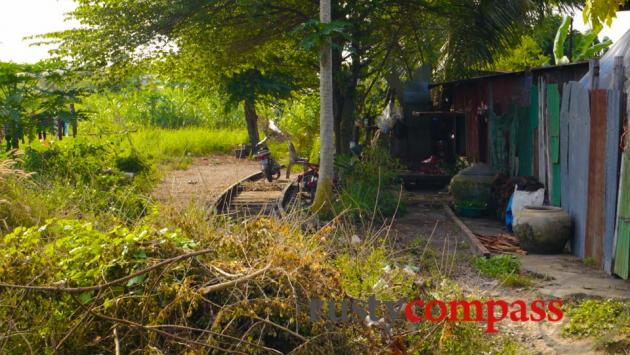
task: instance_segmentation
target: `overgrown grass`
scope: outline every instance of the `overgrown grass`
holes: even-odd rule
[[[124,124],[142,127],[180,128],[187,127],[203,127],[211,129],[240,127],[244,124],[242,108],[229,109],[225,107],[225,100],[217,92],[206,92],[202,94],[185,85],[149,80],[147,83],[125,87],[117,90],[105,90],[85,97],[78,106],[79,109],[85,111],[89,116],[91,122],[110,124],[113,120],[124,120]]]
[[[279,218],[254,218],[242,223],[211,214],[195,205],[180,211],[153,204],[148,196],[162,164],[185,165],[191,157],[231,151],[234,146],[247,140],[245,130],[175,129],[144,128],[136,132],[113,135],[86,135],[46,145],[36,143],[26,149],[20,168],[37,173],[29,179],[9,164],[0,177],[0,199],[18,213],[0,216],[6,227],[0,231],[0,283],[52,286],[53,290],[28,290],[0,287],[0,353],[108,353],[120,346],[120,353],[188,353],[225,352],[266,353],[271,348],[283,353],[384,353],[412,349],[421,353],[514,353],[514,344],[499,337],[488,337],[476,324],[468,322],[422,322],[410,325],[403,319],[384,319],[387,325],[367,326],[361,320],[336,324],[309,319],[309,301],[313,298],[340,301],[349,297],[366,298],[373,294],[382,299],[411,298],[462,299],[462,291],[443,274],[409,266],[409,260],[396,256],[386,244],[386,229],[372,229],[372,215],[390,215],[399,207],[395,165],[383,151],[367,152],[365,159],[345,172],[343,197],[356,213],[337,219],[319,230],[303,227],[312,216],[297,214]],[[93,285],[101,286],[79,292],[58,289]],[[359,245],[348,242],[354,234],[365,236]],[[153,270],[145,270],[171,258],[179,258]],[[282,145],[271,145],[280,162]],[[194,252],[202,253],[194,257],[181,257]]]
[[[156,128],[147,128],[134,133],[111,135],[81,135],[76,138],[66,138],[61,141],[51,140],[44,142],[35,141],[25,147],[17,165],[26,172],[34,173],[31,179],[18,179],[16,174],[6,174],[4,181],[0,181],[1,204],[12,207],[0,210],[0,234],[19,226],[29,226],[40,223],[49,218],[58,217],[64,218],[72,217],[95,218],[99,223],[132,225],[145,214],[150,205],[148,194],[158,180],[165,164],[169,168],[184,168],[192,161],[192,157],[231,152],[234,147],[246,140],[247,135],[244,130],[215,130],[203,128],[190,128],[175,130]]]
[[[234,148],[239,145],[247,142],[247,133],[245,130],[223,129],[185,128],[176,130],[153,128],[146,128],[137,132],[131,133],[131,140],[134,148],[138,151],[160,162],[169,163],[184,161],[192,156],[202,156],[219,153],[231,153]]]

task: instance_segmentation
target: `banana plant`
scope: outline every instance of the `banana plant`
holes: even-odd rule
[[[573,31],[570,33],[570,29],[572,21],[572,17],[566,16],[557,31],[554,42],[553,52],[556,65],[565,64],[570,62],[569,57],[565,53],[565,43],[569,35],[573,36],[573,45],[571,51],[571,58],[574,62],[588,59],[596,56],[609,47],[612,43],[611,39],[606,38],[600,42],[597,41],[597,37],[601,29],[589,30],[584,33]]]

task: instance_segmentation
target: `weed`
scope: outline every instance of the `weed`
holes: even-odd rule
[[[582,261],[584,265],[588,267],[592,267],[595,266],[595,260],[591,257],[588,256],[584,258],[583,257]]]
[[[534,283],[530,276],[520,274],[520,262],[516,257],[509,255],[499,255],[488,258],[478,257],[473,259],[473,267],[484,276],[494,278],[500,280],[502,285],[510,287],[529,287]]]
[[[518,273],[520,268],[520,263],[517,258],[509,255],[501,255],[488,258],[480,257],[474,259],[473,264],[474,268],[483,275],[488,277],[497,278],[507,275]]]
[[[630,303],[613,300],[598,300],[588,299],[575,306],[568,306],[567,316],[570,320],[562,330],[562,334],[567,337],[599,336],[610,330],[615,329],[627,337],[630,337]]]
[[[524,288],[531,287],[534,283],[531,277],[526,275],[518,274],[510,274],[500,277],[501,285],[516,288]]]
[[[397,300],[401,297],[412,297],[413,276],[401,268],[391,264],[393,260],[387,256],[385,250],[381,248],[377,248],[362,256],[346,254],[341,255],[336,259],[335,266],[340,270],[341,276],[342,287],[347,293],[353,297],[361,299],[367,299],[370,295],[374,295],[381,300]]]

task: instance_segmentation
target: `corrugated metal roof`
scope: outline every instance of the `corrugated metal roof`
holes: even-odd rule
[[[453,85],[467,83],[483,80],[502,78],[513,77],[520,76],[529,72],[533,73],[537,72],[541,72],[555,70],[559,70],[577,67],[588,67],[589,63],[587,60],[578,62],[554,66],[550,66],[535,68],[530,69],[525,71],[513,72],[498,73],[470,78],[437,83],[430,84],[429,88],[437,87],[438,86]]]

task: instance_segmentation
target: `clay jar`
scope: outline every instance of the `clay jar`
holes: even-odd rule
[[[570,216],[561,208],[548,206],[526,206],[515,218],[513,225],[514,232],[519,239],[521,247],[526,251],[537,254],[556,254],[562,252],[566,243],[569,239],[571,235],[572,224]]]
[[[456,175],[452,179],[449,187],[449,191],[456,202],[469,201],[474,201],[483,202],[490,204],[492,196],[491,191],[492,184],[494,179],[495,173],[487,164],[475,164],[470,167],[463,169]]]

